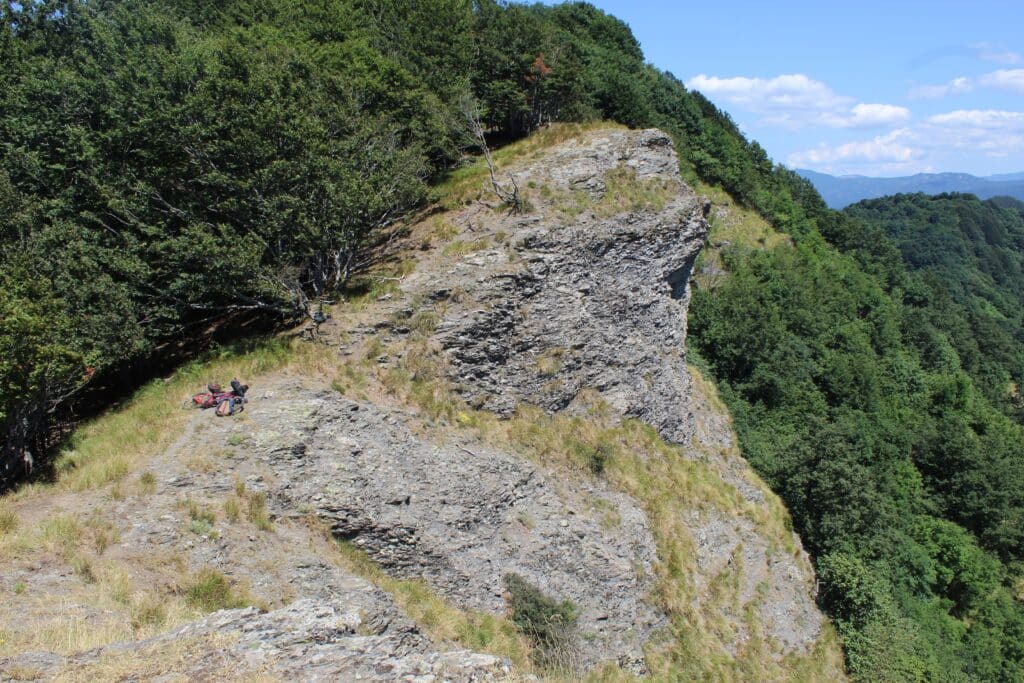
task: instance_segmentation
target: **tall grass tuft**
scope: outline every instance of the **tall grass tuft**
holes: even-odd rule
[[[218,571],[212,568],[207,567],[198,571],[192,578],[185,591],[188,603],[203,612],[212,612],[224,609],[229,609],[249,606],[252,602],[245,592],[232,586],[226,577]]]
[[[17,514],[12,510],[4,506],[0,505],[0,536],[3,536],[12,533],[17,530],[19,522]]]
[[[247,519],[257,527],[260,531],[273,531],[273,525],[268,514],[266,507],[266,498],[264,493],[260,492],[249,492],[246,497],[246,511]]]

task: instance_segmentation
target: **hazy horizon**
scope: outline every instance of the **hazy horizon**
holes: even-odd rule
[[[1008,175],[1013,176],[1019,175],[1024,177],[1024,171],[1008,172],[1003,172],[985,175],[980,175],[958,170],[924,171],[919,171],[903,173],[873,175],[860,172],[844,173],[832,173],[825,171],[821,171],[801,166],[786,166],[792,170],[800,172],[807,171],[840,178],[846,177],[885,178],[897,178],[910,177],[918,175],[967,175],[992,182],[1013,182],[999,177]]]

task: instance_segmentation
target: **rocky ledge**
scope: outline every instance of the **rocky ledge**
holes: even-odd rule
[[[457,287],[468,292],[476,308],[453,307],[438,330],[438,339],[450,356],[453,377],[467,401],[504,415],[525,401],[552,411],[571,409],[583,390],[593,389],[622,414],[644,420],[672,442],[686,443],[693,431],[685,353],[686,318],[691,270],[709,228],[705,219],[710,206],[682,182],[671,140],[659,130],[611,131],[581,145],[565,144],[519,173],[538,189],[537,213],[493,219],[487,229],[511,233],[510,247],[476,252],[447,275],[443,292]]]
[[[572,600],[579,609],[579,663],[586,668],[609,658],[634,671],[643,671],[642,645],[666,620],[644,601],[653,581],[656,549],[643,513],[631,499],[598,482],[581,481],[554,485],[542,471],[522,458],[474,444],[471,449],[456,442],[438,444],[415,436],[406,425],[409,415],[327,395],[294,399],[253,416],[262,428],[254,434],[253,454],[271,468],[279,485],[271,491],[281,511],[311,510],[328,523],[334,535],[359,547],[391,575],[401,578],[421,578],[460,607],[500,614],[506,610],[504,575],[517,574],[549,595]]]

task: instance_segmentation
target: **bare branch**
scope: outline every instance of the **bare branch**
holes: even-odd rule
[[[498,181],[494,162],[487,144],[484,129],[480,119],[479,111],[475,102],[468,98],[463,103],[463,112],[466,118],[468,130],[475,142],[481,149],[485,162],[488,168],[491,185],[494,192],[503,203],[509,207],[509,214],[518,214],[523,212],[524,206],[519,187],[514,177],[510,172],[509,177],[511,188]]]

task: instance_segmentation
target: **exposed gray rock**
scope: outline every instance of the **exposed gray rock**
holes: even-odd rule
[[[656,428],[662,437],[707,462],[725,482],[756,507],[767,506],[764,486],[756,484],[746,461],[730,454],[735,438],[727,417],[692,396],[685,344],[690,273],[708,230],[706,218],[711,207],[682,182],[669,138],[659,131],[605,131],[583,142],[564,144],[517,173],[520,180],[545,188],[548,197],[583,191],[595,203],[608,192],[607,173],[624,165],[634,170],[639,181],[654,178],[669,182],[675,196],[659,210],[626,211],[603,219],[586,210],[568,221],[551,202],[539,201],[533,213],[523,216],[466,216],[481,230],[511,234],[504,247],[473,252],[445,274],[424,273],[414,285],[441,298],[453,291],[463,291],[465,302],[451,303],[434,337],[449,355],[450,375],[465,398],[475,405],[507,416],[524,402],[552,411],[574,411],[583,390],[595,390],[622,415],[636,417]],[[726,617],[743,639],[751,636],[743,618],[744,605],[757,610],[761,632],[777,641],[781,652],[807,652],[821,634],[823,618],[813,599],[813,573],[797,539],[797,556],[781,553],[743,518],[714,513],[686,519],[697,553],[695,603],[703,603],[709,583],[722,572],[739,573],[740,589],[734,613]],[[698,430],[693,419],[698,410],[703,422]],[[700,456],[690,447],[701,443]],[[739,563],[729,565],[735,552]]]
[[[274,408],[251,414],[258,426],[252,449],[272,468],[278,485],[269,488],[281,512],[309,509],[329,523],[335,536],[355,543],[395,577],[421,578],[463,608],[502,613],[507,610],[503,586],[503,575],[515,572],[557,600],[570,599],[580,608],[579,662],[585,667],[610,658],[635,671],[643,671],[642,644],[666,621],[644,598],[652,586],[655,545],[643,513],[632,500],[597,483],[573,482],[556,487],[545,474],[522,458],[474,445],[436,444],[417,437],[405,426],[407,415],[326,395],[310,397],[291,396]],[[611,509],[618,523],[611,529],[605,522]]]
[[[188,641],[209,642],[172,673],[198,680],[216,679],[224,670],[303,680],[458,681],[522,680],[500,659],[432,643],[384,592],[343,569],[320,531],[298,520],[311,513],[328,524],[335,536],[360,547],[392,576],[421,579],[461,608],[506,613],[503,575],[515,572],[553,598],[572,600],[580,609],[580,668],[615,659],[632,672],[644,672],[643,645],[668,626],[665,617],[649,603],[657,557],[649,524],[635,500],[585,476],[562,480],[515,454],[460,441],[456,429],[439,439],[408,413],[309,389],[309,380],[267,380],[239,420],[218,420],[199,413],[175,444],[147,465],[157,480],[157,492],[113,504],[122,526],[115,549],[128,564],[151,550],[180,555],[189,573],[212,567],[274,605],[287,605],[263,614],[254,609],[221,611],[149,640],[114,645],[66,657],[30,652],[0,662],[0,673],[38,671],[43,678],[97,661],[104,655],[137,653]],[[638,416],[707,464],[749,504],[759,508],[771,502],[737,453],[728,417],[692,393],[684,355],[690,272],[707,230],[707,205],[682,183],[669,138],[658,131],[606,131],[560,145],[526,167],[513,169],[521,185],[586,198],[593,208],[610,191],[609,171],[629,166],[639,179],[665,180],[672,194],[657,210],[585,211],[566,217],[553,203],[538,200],[534,212],[510,217],[475,204],[453,216],[481,247],[457,261],[431,252],[397,292],[380,297],[373,310],[345,329],[344,355],[357,352],[360,338],[390,339],[411,334],[417,308],[444,312],[432,341],[444,349],[451,378],[470,403],[506,415],[525,402],[554,412],[578,410],[585,390],[595,390],[622,415]],[[778,644],[777,659],[808,652],[821,635],[823,618],[812,600],[813,575],[804,554],[783,552],[740,512],[705,508],[695,500],[681,520],[693,541],[693,602],[736,635],[724,648],[735,655],[747,639],[765,637]],[[187,496],[219,506],[238,483],[266,495],[275,530],[259,532],[244,520],[202,537],[192,530],[181,502]],[[68,584],[65,566],[31,573],[32,589],[51,594],[49,582]],[[375,372],[387,373],[404,362],[401,348],[373,354]],[[736,590],[735,600],[715,600],[713,586],[723,576]],[[208,465],[191,468],[182,462],[194,453],[211,455]]]
[[[657,428],[668,439],[685,444],[693,430],[689,413],[689,379],[685,362],[686,317],[691,269],[707,232],[707,203],[698,199],[680,179],[677,160],[669,138],[659,131],[612,131],[583,146],[564,145],[521,174],[554,193],[584,190],[598,201],[606,190],[604,175],[622,166],[633,169],[639,182],[655,179],[669,184],[673,197],[661,208],[625,212],[602,220],[587,211],[566,223],[565,218],[541,215],[500,219],[490,229],[506,228],[514,234],[510,248],[471,254],[445,282],[463,287],[478,304],[474,310],[454,306],[438,330],[438,339],[450,355],[453,375],[465,397],[478,406],[506,415],[523,401],[554,411],[567,409],[584,388],[595,389],[624,415],[637,417]]]
[[[0,680],[6,679],[5,672],[29,673],[36,678],[49,678],[62,671],[73,671],[97,662],[102,657],[143,656],[177,644],[191,645],[196,651],[174,667],[175,681],[184,676],[191,680],[213,680],[229,672],[235,677],[244,672],[268,673],[278,678],[308,681],[339,681],[344,680],[473,683],[491,681],[513,680],[510,664],[496,657],[464,651],[439,652],[406,620],[394,614],[400,625],[378,618],[367,621],[363,607],[336,598],[331,600],[299,599],[284,608],[266,613],[250,608],[221,611],[149,640],[121,643],[64,658],[47,653],[29,653],[7,660],[0,660]],[[203,647],[207,641],[214,647]]]

